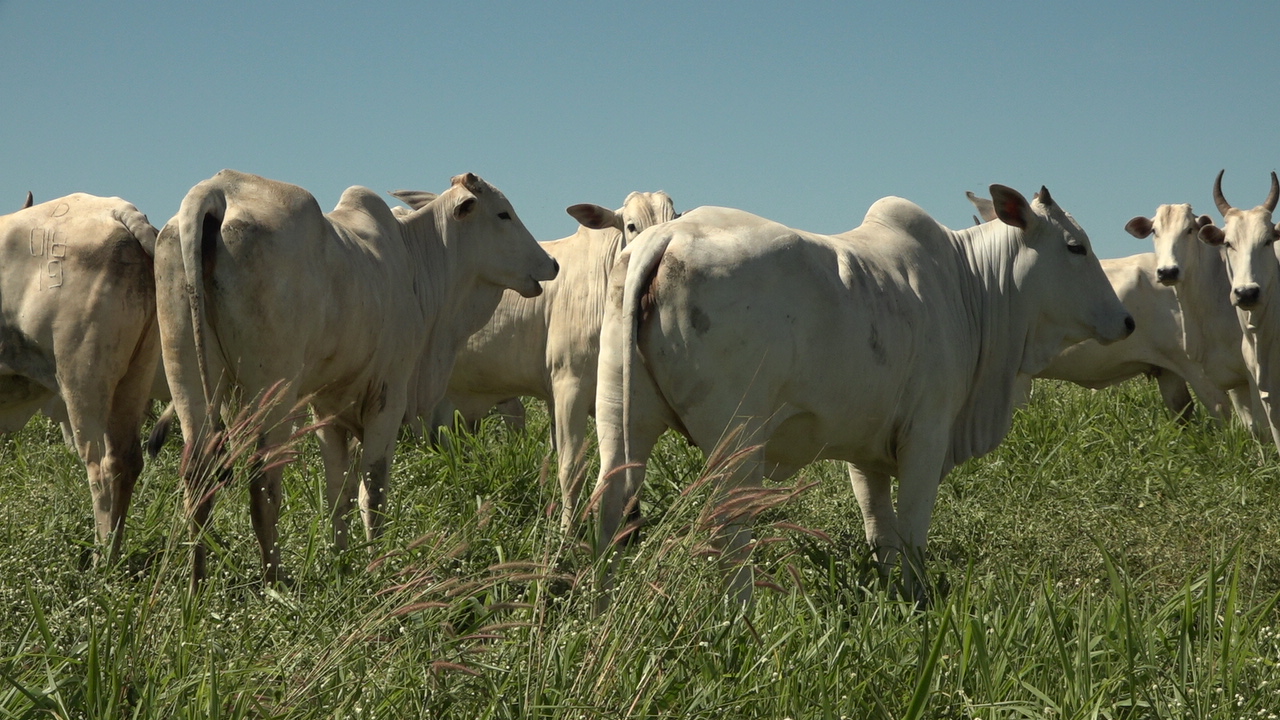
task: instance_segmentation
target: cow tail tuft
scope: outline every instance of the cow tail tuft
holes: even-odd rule
[[[157,457],[171,433],[173,423],[176,417],[175,405],[170,401],[154,425],[146,443],[146,451],[149,457],[153,459]]]

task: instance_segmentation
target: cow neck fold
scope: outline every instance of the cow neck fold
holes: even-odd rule
[[[591,243],[589,261],[583,265],[590,270],[588,278],[595,279],[594,286],[584,297],[585,303],[575,303],[574,307],[584,315],[573,320],[594,327],[594,332],[598,335],[601,322],[604,315],[609,273],[625,246],[623,232],[616,230],[589,231]],[[570,283],[563,283],[562,287],[570,287]]]
[[[1231,281],[1219,249],[1194,239],[1194,246],[1186,261],[1182,263],[1180,280],[1172,286],[1180,306],[1183,310],[1183,347],[1190,359],[1203,366],[1216,342],[1211,323],[1216,319],[1236,315],[1230,300]],[[1187,307],[1194,310],[1190,313],[1186,312]]]
[[[424,343],[414,376],[410,382],[407,418],[427,417],[443,393],[458,350],[470,335],[481,328],[492,314],[502,296],[503,288],[482,281],[476,276],[466,274],[458,239],[451,231],[450,208],[437,200],[399,220],[406,249],[415,265],[415,294],[425,324]]]
[[[961,412],[957,415],[952,435],[951,460],[953,465],[986,453],[995,448],[1008,432],[1013,411],[1015,381],[1030,347],[1036,342],[1030,320],[1032,314],[1020,298],[1018,276],[1020,256],[1025,250],[1021,231],[998,220],[975,227],[949,232],[961,280],[961,303],[970,327],[965,329],[977,343],[971,362],[973,381]]]
[[[1245,341],[1253,350],[1256,360],[1247,364],[1257,384],[1260,398],[1268,417],[1274,435],[1280,427],[1280,333],[1277,325],[1280,321],[1280,294],[1276,293],[1277,288],[1268,288],[1263,290],[1261,302],[1249,311],[1237,310]]]

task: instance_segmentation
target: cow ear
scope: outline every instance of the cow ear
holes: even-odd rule
[[[1129,234],[1136,238],[1141,239],[1145,238],[1151,235],[1153,231],[1153,225],[1151,220],[1143,216],[1136,216],[1127,222],[1124,228]]]
[[[997,216],[992,201],[978,196],[970,191],[966,191],[966,196],[977,210],[980,218],[985,222],[995,220]],[[975,224],[981,224],[976,221]]]
[[[622,230],[622,218],[614,211],[595,204],[576,204],[566,208],[566,212],[583,226],[591,229],[600,230],[608,228]]]
[[[1199,228],[1209,225],[1213,225],[1213,220],[1210,216],[1206,215],[1200,215],[1196,220],[1196,227]]]
[[[1225,241],[1225,234],[1222,229],[1210,224],[1200,228],[1198,235],[1201,241],[1214,246],[1219,246]]]
[[[29,208],[33,206],[33,195],[31,191],[28,191],[24,202],[21,209],[25,209]]]
[[[460,201],[454,208],[452,213],[454,220],[461,220],[465,218],[473,212],[477,204],[477,198],[473,195],[468,194],[465,198]]]
[[[420,209],[432,201],[436,199],[437,195],[426,191],[406,190],[389,191],[389,194],[405,203],[415,210]]]
[[[989,188],[996,217],[1008,225],[1025,230],[1028,226],[1034,214],[1024,196],[1016,190],[999,184],[993,184]]]

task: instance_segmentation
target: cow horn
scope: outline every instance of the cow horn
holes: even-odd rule
[[[1280,201],[1280,179],[1278,181],[1276,171],[1271,171],[1271,187],[1269,195],[1263,205],[1268,212],[1273,212],[1277,206],[1277,202]]]
[[[33,193],[30,191],[28,191],[25,201],[21,209],[25,209],[29,208],[33,206]]]
[[[1215,180],[1213,190],[1213,198],[1220,213],[1225,216],[1233,207],[1225,200],[1221,188],[1221,181],[1226,169],[1222,169]]]
[[[470,172],[464,174],[455,176],[451,180],[451,185],[461,185],[466,189],[470,191],[474,194],[481,194],[482,190],[480,185],[478,176]]]

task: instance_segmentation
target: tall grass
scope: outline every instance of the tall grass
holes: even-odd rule
[[[554,471],[546,458],[546,415],[533,413],[527,435],[493,423],[436,451],[404,439],[394,464],[387,536],[337,557],[329,547],[321,466],[313,441],[304,441],[286,475],[281,530],[284,559],[296,582],[288,589],[263,587],[243,488],[224,490],[213,525],[209,580],[199,594],[189,592],[176,446],[149,465],[139,483],[123,562],[113,567],[93,566],[91,513],[82,471],[52,425],[41,420],[0,443],[0,718],[519,718],[698,717],[843,718],[1271,718],[1280,713],[1280,536],[1276,452],[1237,429],[1167,421],[1153,387],[1137,383],[1099,393],[1042,384],[1000,449],[955,471],[940,492],[928,561],[934,601],[922,612],[883,586],[866,558],[860,517],[842,468],[817,464],[783,487],[753,497],[756,602],[748,612],[725,599],[721,561],[707,544],[716,530],[701,458],[673,437],[662,440],[646,484],[640,540],[624,554],[608,608],[599,613],[586,545],[560,535]]]

